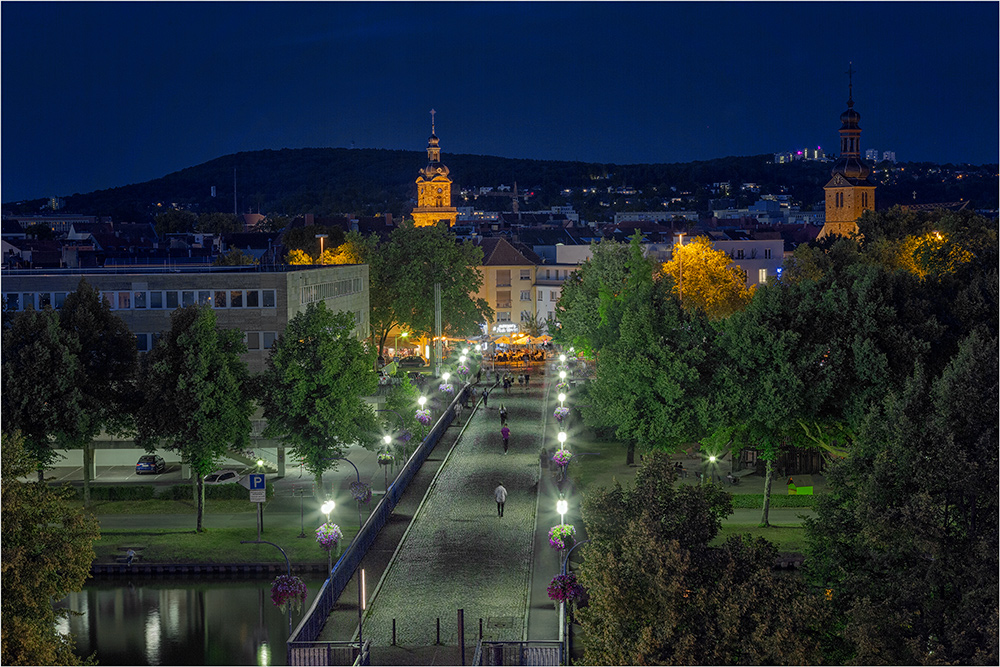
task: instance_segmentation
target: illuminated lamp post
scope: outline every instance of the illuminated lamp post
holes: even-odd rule
[[[678,288],[679,296],[679,301],[682,306],[683,304],[683,286],[682,255],[678,255],[679,280],[679,284]],[[679,245],[683,246],[683,238],[686,233],[679,233]]]
[[[320,253],[318,259],[320,263],[322,260],[323,251],[324,239],[328,237],[328,234],[315,234],[315,238],[319,239],[320,245]]]

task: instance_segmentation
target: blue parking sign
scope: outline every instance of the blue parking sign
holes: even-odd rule
[[[265,489],[265,474],[249,474],[250,482],[249,490],[261,490]]]

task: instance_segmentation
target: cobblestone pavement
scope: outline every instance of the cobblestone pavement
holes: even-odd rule
[[[532,367],[530,389],[523,389],[515,383],[507,396],[499,387],[490,392],[489,407],[484,409],[481,400],[440,472],[368,607],[364,628],[365,637],[382,646],[392,643],[392,621],[396,621],[396,644],[413,647],[433,645],[436,640],[436,619],[441,618],[441,643],[454,646],[458,643],[457,609],[464,609],[466,643],[475,645],[482,618],[484,638],[520,640],[526,635],[525,616],[529,596],[539,465],[544,419],[544,393],[542,366]],[[499,409],[502,404],[509,410],[510,453],[503,454]],[[503,518],[498,517],[493,490],[502,482],[508,492]]]

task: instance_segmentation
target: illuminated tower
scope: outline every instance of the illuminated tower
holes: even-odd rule
[[[832,168],[832,179],[824,186],[825,194],[825,224],[817,238],[835,234],[846,236],[858,233],[857,221],[865,210],[874,210],[875,184],[869,180],[870,168],[861,156],[860,141],[861,129],[859,125],[860,115],[854,108],[852,84],[853,66],[848,69],[849,79],[849,90],[848,109],[841,115],[840,142],[840,157]]]
[[[417,206],[413,209],[412,214],[415,226],[432,226],[445,219],[451,227],[455,224],[457,217],[457,209],[451,206],[451,191],[452,181],[449,176],[449,168],[440,162],[439,140],[435,133],[434,112],[432,108],[431,112],[432,124],[432,132],[427,145],[428,164],[420,171],[416,180],[417,188]]]

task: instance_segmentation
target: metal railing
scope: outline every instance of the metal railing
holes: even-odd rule
[[[335,603],[353,576],[369,549],[374,543],[380,530],[388,521],[393,510],[402,497],[408,485],[454,419],[455,407],[471,388],[467,383],[444,411],[431,430],[404,465],[398,476],[390,486],[357,535],[335,564],[330,577],[323,584],[312,605],[287,641],[290,665],[319,663],[299,663],[292,660],[294,646],[309,644],[314,644],[326,622]]]
[[[340,665],[370,665],[370,641],[365,641],[360,651],[357,642],[318,641],[320,642],[298,642],[288,644],[288,665],[315,665],[319,666]]]
[[[472,665],[501,666],[511,665],[513,666],[530,665],[546,666],[563,664],[563,648],[561,642],[553,640],[509,641],[490,641],[480,640],[477,645]]]

